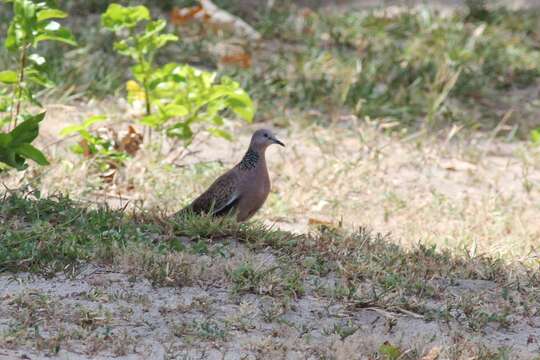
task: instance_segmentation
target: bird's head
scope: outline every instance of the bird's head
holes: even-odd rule
[[[265,150],[269,145],[274,144],[278,144],[285,147],[285,144],[276,138],[272,131],[267,129],[259,129],[252,135],[251,142],[250,147],[251,147],[257,150]]]

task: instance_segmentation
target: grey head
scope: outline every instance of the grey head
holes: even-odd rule
[[[277,144],[285,147],[284,143],[277,139],[271,130],[267,129],[260,129],[255,131],[251,139],[250,145],[250,149],[254,150],[258,152],[263,152],[269,146],[273,144]]]

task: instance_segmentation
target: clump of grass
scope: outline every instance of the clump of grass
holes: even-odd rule
[[[199,321],[194,319],[192,323],[185,323],[179,324],[175,326],[175,335],[181,337],[185,337],[187,336],[197,338],[201,340],[208,341],[225,341],[228,335],[227,329],[221,324],[213,320],[209,319],[205,319]]]
[[[200,241],[186,247],[178,241],[178,236],[186,236],[190,239],[209,241],[227,238],[236,238],[251,244],[260,241],[273,242],[291,235],[284,232],[271,230],[261,224],[240,224],[229,218],[215,219],[208,217],[190,216],[175,220],[165,220],[152,215],[141,214],[132,216],[120,210],[113,210],[107,207],[94,207],[73,201],[68,197],[61,194],[43,198],[37,193],[8,192],[3,194],[0,204],[0,271],[29,271],[52,274],[63,269],[76,267],[81,262],[96,260],[108,263],[114,263],[114,255],[129,247],[133,249],[132,256],[139,256],[138,261],[157,279],[171,278],[169,271],[176,267],[178,274],[186,272],[179,269],[186,265],[179,261],[167,271],[160,266],[177,260],[167,258],[168,254],[184,250],[200,255],[206,254],[208,250],[204,243]]]

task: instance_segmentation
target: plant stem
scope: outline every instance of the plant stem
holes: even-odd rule
[[[146,116],[151,115],[151,108],[148,84],[147,85],[150,69],[151,71],[151,63],[152,59],[148,60],[148,61],[144,59],[144,55],[140,52],[138,55],[138,61],[144,68],[143,88],[144,90],[145,102]],[[152,132],[150,127],[148,125],[148,140],[151,141]]]
[[[145,80],[144,86],[145,96],[146,114],[146,115],[150,115],[151,113],[150,101],[149,96],[149,92],[147,88],[146,82]]]
[[[145,95],[146,115],[151,115],[151,106],[150,104],[149,93],[146,82],[146,76],[143,84]],[[152,131],[150,127],[148,125],[148,140],[151,141],[152,133]]]
[[[21,101],[22,95],[22,84],[24,80],[24,74],[26,63],[26,53],[27,45],[22,47],[20,57],[19,66],[20,66],[18,79],[16,89],[13,94],[12,101],[10,116],[10,119],[13,125],[12,128],[15,128],[17,125],[17,119],[20,112]],[[15,114],[13,114],[13,111],[15,100],[17,101]]]

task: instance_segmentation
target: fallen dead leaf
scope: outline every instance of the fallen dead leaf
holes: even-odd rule
[[[456,159],[452,159],[448,160],[444,160],[440,161],[440,163],[441,167],[447,170],[452,171],[459,171],[476,170],[477,166],[468,162]]]
[[[116,149],[127,153],[134,156],[140,148],[143,141],[143,135],[137,132],[133,126],[129,125],[128,128],[127,134],[121,137],[120,141],[114,145]]]
[[[437,347],[434,347],[425,355],[420,359],[422,360],[434,360],[438,359],[439,356],[441,351],[441,348],[436,346]]]
[[[227,55],[223,56],[220,60],[220,63],[230,65],[235,65],[239,66],[243,68],[250,68],[252,63],[251,57],[250,55],[246,53],[241,53],[243,54],[237,54]]]
[[[178,8],[173,9],[170,14],[170,18],[171,22],[175,25],[183,25],[196,19],[204,15],[203,7],[201,5],[197,5],[192,7]]]

